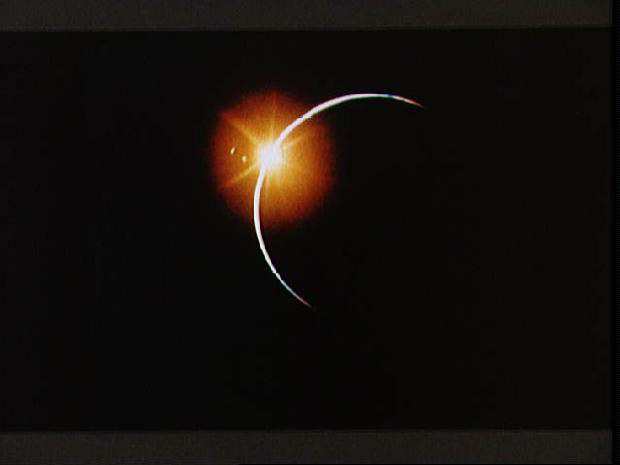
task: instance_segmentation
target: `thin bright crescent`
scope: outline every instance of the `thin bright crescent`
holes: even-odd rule
[[[284,141],[292,132],[295,129],[307,120],[320,113],[328,109],[349,101],[365,99],[389,99],[401,102],[422,108],[423,106],[416,101],[400,96],[388,94],[376,93],[357,93],[342,96],[328,100],[316,106],[305,113],[284,129],[273,144],[276,148],[281,148]],[[261,229],[260,208],[261,191],[264,183],[268,168],[267,164],[263,164],[260,170],[254,194],[253,211],[255,230],[259,245],[265,260],[271,271],[286,290],[300,302],[309,308],[313,308],[311,304],[291,288],[278,272],[274,265],[266,248]]]

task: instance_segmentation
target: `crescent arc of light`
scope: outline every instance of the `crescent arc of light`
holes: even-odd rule
[[[296,128],[309,119],[326,110],[333,107],[349,101],[365,99],[388,99],[423,108],[421,104],[408,98],[396,95],[380,93],[356,93],[345,95],[328,100],[314,107],[295,120],[283,130],[273,144],[274,147],[280,149],[284,141]],[[260,205],[261,193],[268,169],[268,165],[264,162],[260,169],[254,193],[253,212],[255,230],[259,245],[265,260],[271,271],[286,290],[300,302],[308,308],[312,308],[312,305],[305,299],[291,288],[291,286],[285,281],[277,270],[267,250],[262,233],[260,215]]]

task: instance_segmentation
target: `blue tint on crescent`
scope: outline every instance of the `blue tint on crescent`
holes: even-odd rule
[[[307,120],[324,111],[346,102],[365,99],[389,99],[422,108],[422,105],[415,101],[401,96],[388,94],[376,93],[357,93],[342,96],[328,100],[316,106],[305,113],[294,121],[282,131],[274,143],[276,147],[281,148],[284,141],[292,132],[295,129]],[[291,288],[288,283],[284,280],[275,267],[266,248],[261,229],[260,208],[261,191],[264,183],[268,168],[267,164],[263,164],[260,169],[254,194],[253,211],[255,230],[259,245],[265,260],[271,271],[286,290],[301,303],[307,307],[312,309],[312,305],[305,299]]]

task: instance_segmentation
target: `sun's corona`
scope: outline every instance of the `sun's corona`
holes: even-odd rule
[[[333,161],[331,139],[325,126],[318,121],[307,123],[283,142],[277,140],[282,131],[306,109],[305,105],[277,92],[270,92],[241,97],[236,103],[222,110],[216,127],[210,137],[209,156],[218,196],[234,211],[249,222],[253,222],[253,194],[260,171],[264,170],[264,200],[261,210],[265,229],[278,228],[308,220],[323,205],[322,200],[330,189],[333,181]]]

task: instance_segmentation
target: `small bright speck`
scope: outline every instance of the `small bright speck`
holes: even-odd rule
[[[241,157],[241,161],[244,163],[248,162],[247,161],[247,156],[244,155]]]
[[[233,146],[230,150],[230,154],[233,155],[234,155],[235,151],[236,151],[236,147]]]

